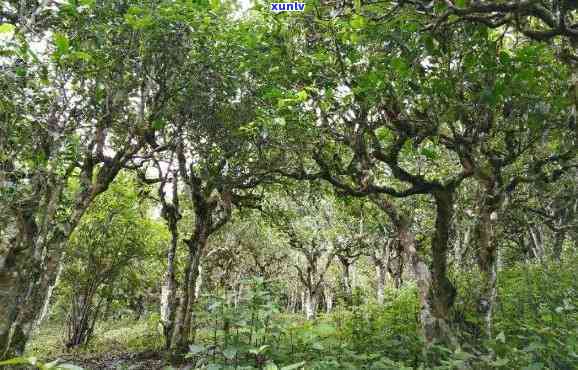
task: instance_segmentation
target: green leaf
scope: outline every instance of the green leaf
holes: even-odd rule
[[[282,367],[281,370],[293,370],[298,369],[304,366],[305,365],[305,361],[298,363]]]
[[[501,367],[506,365],[509,361],[507,358],[498,358],[493,362],[493,366],[497,367]]]
[[[88,62],[92,61],[92,56],[89,54],[85,52],[79,51],[72,53],[72,57],[77,60],[82,60],[80,61]]]
[[[165,127],[166,123],[165,121],[158,119],[160,120],[155,120],[152,124],[152,128],[155,130],[159,130]]]
[[[496,340],[502,343],[505,343],[506,341],[505,335],[503,331],[501,332],[496,336]]]
[[[263,353],[263,351],[269,347],[269,345],[264,345],[257,349],[256,348],[249,350],[249,353],[257,355]]]
[[[20,357],[16,357],[18,358],[14,358],[0,362],[0,365],[16,365],[29,364],[29,360],[26,358]]]
[[[304,102],[308,99],[308,95],[306,91],[304,90],[300,90],[296,95],[296,100],[300,102]]]
[[[402,77],[403,77],[407,76],[409,71],[409,67],[405,60],[402,58],[393,58],[391,61],[391,65],[397,74],[398,74]]]
[[[15,26],[11,24],[7,23],[3,23],[1,24],[0,25],[0,34],[7,33],[13,33],[15,29]]]
[[[532,364],[523,368],[522,370],[539,370],[544,368],[544,364],[539,362],[535,362],[537,363],[532,363]]]
[[[17,67],[15,71],[16,75],[19,77],[25,77],[26,75],[26,69],[21,67]]]
[[[320,324],[316,329],[317,333],[321,336],[328,336],[332,335],[336,332],[336,328],[334,326],[327,324]]]
[[[223,355],[226,359],[230,360],[234,359],[237,353],[237,349],[233,347],[229,347],[223,351]]]
[[[354,5],[356,13],[360,13],[361,11],[361,0],[354,0]]]
[[[273,119],[273,122],[275,126],[285,126],[286,122],[286,121],[284,117],[277,117]]]
[[[278,366],[276,364],[272,363],[268,363],[265,367],[264,370],[279,370]]]
[[[438,156],[435,150],[434,150],[430,148],[421,148],[420,153],[421,154],[427,158],[431,160],[435,160]]]
[[[365,25],[365,18],[362,16],[357,14],[353,16],[350,22],[351,27],[355,29],[360,29],[364,27]]]
[[[324,346],[319,342],[315,342],[314,344],[313,342],[312,348],[316,350],[319,350],[320,351],[324,349]]]
[[[44,364],[43,368],[45,369],[49,369],[58,368],[57,366],[59,361],[59,359],[58,359],[51,362]]]
[[[81,367],[76,365],[70,364],[62,364],[57,366],[58,369],[75,370],[85,370]]]
[[[57,53],[61,55],[67,53],[70,46],[69,40],[68,39],[66,35],[59,33],[55,33],[53,39],[55,45],[57,49]]]
[[[200,353],[204,351],[205,349],[204,347],[199,345],[194,344],[190,344],[192,345],[189,345],[189,353],[195,355]]]

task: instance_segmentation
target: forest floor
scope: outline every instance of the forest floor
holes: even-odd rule
[[[93,369],[97,370],[106,369],[161,369],[169,365],[162,350],[162,338],[148,320],[141,320],[123,319],[125,320],[109,321],[98,325],[92,342],[87,346],[72,350],[66,348],[63,341],[64,334],[62,324],[52,323],[44,324],[27,349],[28,355],[37,357],[46,360],[62,359],[66,363],[77,365],[85,369]]]
[[[544,266],[516,266],[502,272],[499,284],[500,300],[494,315],[495,335],[490,338],[477,336],[468,327],[477,327],[475,322],[462,319],[463,327],[455,327],[461,335],[461,346],[455,349],[436,344],[425,351],[419,333],[417,318],[419,306],[415,285],[408,284],[400,289],[389,289],[383,306],[371,302],[347,307],[339,304],[330,314],[320,314],[316,320],[306,322],[302,315],[275,312],[267,299],[260,305],[242,305],[238,308],[200,304],[197,318],[199,327],[188,354],[183,358],[170,357],[164,350],[158,314],[152,312],[139,320],[128,318],[104,321],[97,324],[94,335],[89,344],[73,350],[65,347],[66,328],[59,320],[45,322],[28,346],[24,357],[35,357],[46,363],[58,359],[85,369],[114,369],[118,370],[141,369],[262,369],[266,361],[267,369],[343,370],[380,369],[391,370],[408,369],[541,369],[574,370],[578,361],[578,282],[576,275],[577,259],[571,259],[567,263]],[[463,279],[461,291],[462,300],[455,305],[455,310],[475,317],[473,295],[476,279]]]

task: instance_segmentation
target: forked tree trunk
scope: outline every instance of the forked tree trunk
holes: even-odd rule
[[[418,251],[415,237],[410,228],[411,220],[399,212],[395,205],[387,199],[376,199],[376,203],[382,210],[386,212],[395,227],[401,249],[407,254],[412,272],[417,285],[420,304],[420,310],[419,314],[422,334],[429,345],[436,341],[447,342],[454,342],[449,323],[449,312],[455,292],[451,283],[447,280],[446,271],[447,244],[449,235],[449,224],[451,220],[453,204],[451,194],[442,193],[436,196],[437,213],[436,222],[436,231],[432,245],[432,252],[435,272],[430,272],[430,269]]]
[[[21,356],[24,351],[25,346],[41,315],[49,294],[55,285],[61,260],[62,253],[66,238],[60,234],[56,235],[47,242],[39,240],[39,235],[25,235],[29,240],[24,248],[15,248],[10,251],[0,275],[0,359]]]
[[[80,177],[80,191],[75,194],[75,203],[70,216],[65,220],[56,219],[56,213],[60,204],[63,190],[66,185],[69,172],[62,178],[58,178],[54,175],[44,179],[44,185],[38,187],[40,191],[28,207],[20,205],[11,210],[15,215],[15,221],[18,226],[18,234],[14,239],[14,244],[2,258],[4,263],[0,267],[0,360],[22,355],[26,344],[40,317],[47,300],[57,281],[66,242],[95,198],[107,189],[125,164],[140,147],[135,147],[129,150],[117,153],[113,159],[105,164],[97,171],[92,152],[85,158]]]

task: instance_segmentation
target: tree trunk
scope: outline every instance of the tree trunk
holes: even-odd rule
[[[313,289],[309,288],[306,288],[305,295],[305,312],[306,318],[307,320],[311,320],[315,319],[317,311],[317,298],[318,298],[316,293]]]
[[[34,199],[27,204],[21,204],[11,209],[17,226],[17,233],[10,248],[0,251],[8,253],[0,257],[3,263],[0,267],[0,318],[0,360],[22,355],[26,344],[41,315],[48,296],[55,286],[66,242],[80,221],[85,212],[96,197],[107,189],[130,156],[119,152],[112,161],[104,165],[95,173],[95,166],[92,157],[86,159],[80,175],[81,189],[75,196],[75,203],[70,216],[64,221],[57,220],[56,215],[68,174],[64,179],[43,175],[48,179]]]
[[[542,231],[539,225],[537,226],[529,225],[528,227],[531,238],[531,250],[534,258],[539,260],[543,260],[545,254],[543,242],[543,236]]]
[[[564,242],[566,239],[566,233],[565,229],[560,231],[556,231],[555,234],[553,247],[552,252],[552,256],[555,261],[561,261],[563,249]]]
[[[352,303],[352,290],[353,290],[351,277],[352,263],[348,258],[339,256],[339,259],[342,265],[342,282],[345,295],[347,303],[351,305]]]
[[[24,351],[26,344],[40,317],[48,295],[55,285],[61,253],[64,242],[60,238],[47,245],[37,243],[18,251],[15,247],[11,250],[0,274],[0,359],[21,356]]]
[[[492,316],[497,294],[496,282],[497,283],[496,259],[497,252],[494,231],[493,219],[495,214],[494,208],[485,204],[480,207],[479,218],[476,226],[476,230],[478,246],[478,264],[481,275],[481,286],[480,295],[478,303],[478,311],[483,318],[485,326],[486,333],[490,338],[492,334]]]
[[[391,221],[395,227],[398,239],[402,250],[407,254],[414,278],[416,281],[420,303],[420,310],[419,314],[422,334],[428,345],[445,336],[440,327],[445,329],[448,324],[442,320],[441,324],[439,318],[435,316],[433,304],[432,275],[428,266],[418,251],[415,237],[410,228],[411,222],[409,218],[399,212],[395,205],[385,197],[381,199],[375,199],[379,207],[386,212]]]
[[[435,330],[436,324],[432,311],[430,295],[431,291],[431,274],[429,268],[423,259],[419,254],[417,249],[415,237],[409,228],[408,224],[404,222],[398,226],[398,235],[400,244],[409,257],[409,262],[417,285],[420,304],[420,310],[419,314],[422,334],[428,343],[432,342],[436,339],[437,331]]]
[[[195,287],[195,292],[194,296],[196,300],[199,296],[200,297],[201,292],[203,283],[203,269],[201,264],[199,262],[198,267],[198,269],[196,282]]]
[[[164,282],[161,288],[161,323],[163,327],[163,333],[165,340],[165,348],[168,349],[171,347],[172,338],[175,325],[174,321],[177,307],[177,299],[176,294],[177,286],[175,274],[175,260],[178,243],[178,233],[175,222],[174,227],[170,224],[171,232],[171,244],[167,252],[167,268],[164,279]]]
[[[240,280],[236,285],[236,288],[234,294],[234,307],[237,308],[241,302],[243,290],[244,289],[243,284]]]
[[[433,317],[433,321],[429,327],[429,332],[426,338],[430,339],[436,339],[446,343],[455,344],[455,338],[451,331],[450,324],[450,310],[453,305],[456,294],[456,290],[450,281],[447,276],[447,262],[449,242],[449,238],[453,213],[454,200],[452,191],[448,190],[442,190],[434,192],[434,197],[436,204],[436,213],[435,232],[432,241],[432,276],[430,291],[430,299]]]
[[[46,318],[50,311],[50,303],[54,290],[58,284],[62,272],[65,265],[62,262],[63,256],[59,257],[59,261],[55,279],[53,284],[49,286],[44,302],[42,310],[38,319],[35,325],[38,329],[42,323]]]
[[[326,312],[329,313],[333,310],[334,296],[331,287],[325,285],[324,289],[324,293],[326,308]]]
[[[380,306],[384,304],[385,294],[385,290],[387,271],[385,263],[379,263],[381,264],[376,264],[377,286],[377,302]]]
[[[186,350],[192,326],[192,316],[193,306],[196,300],[195,296],[199,271],[200,260],[208,240],[210,224],[210,219],[204,215],[198,213],[196,218],[195,227],[193,238],[187,241],[188,249],[188,257],[185,269],[185,281],[182,288],[182,296],[180,300],[180,306],[177,315],[172,342],[173,348],[177,350]]]

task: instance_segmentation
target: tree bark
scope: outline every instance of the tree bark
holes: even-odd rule
[[[485,326],[486,334],[491,338],[492,319],[493,309],[495,304],[497,292],[496,288],[497,278],[496,264],[497,260],[496,255],[496,242],[494,236],[494,227],[492,218],[495,212],[492,208],[482,204],[478,217],[479,217],[476,229],[478,248],[478,264],[481,275],[481,288],[478,306],[478,312],[482,315]]]
[[[352,304],[353,291],[351,274],[352,270],[352,262],[346,257],[338,256],[340,262],[342,266],[342,283],[347,303]]]
[[[377,303],[381,305],[384,303],[385,297],[385,290],[388,273],[391,257],[391,252],[396,240],[391,238],[385,242],[379,250],[373,252],[371,258],[375,267],[376,271],[376,291]]]
[[[566,230],[556,231],[555,233],[552,256],[554,260],[560,262],[562,257],[563,247],[564,243],[566,239]]]
[[[379,305],[383,305],[385,300],[385,289],[387,272],[386,267],[384,263],[380,263],[382,264],[376,264],[377,285],[376,289],[377,297],[377,302]]]
[[[443,342],[453,344],[455,343],[455,338],[451,331],[450,324],[450,311],[453,305],[456,294],[456,289],[447,277],[447,262],[450,230],[453,215],[454,197],[453,191],[449,190],[441,190],[434,193],[434,197],[436,204],[436,213],[435,232],[432,241],[432,284],[430,288],[430,298],[433,317],[433,321],[430,326],[429,338],[435,338]]]
[[[305,315],[307,320],[311,320],[315,319],[317,312],[317,292],[314,290],[310,288],[306,288],[305,293]]]
[[[13,245],[2,258],[4,262],[0,269],[0,308],[0,360],[22,355],[26,344],[39,319],[49,295],[56,283],[66,242],[95,198],[106,190],[126,163],[141,146],[136,146],[119,152],[112,159],[97,170],[96,161],[90,152],[85,156],[80,177],[80,190],[75,195],[75,203],[70,215],[63,221],[57,219],[56,215],[70,171],[61,178],[53,174],[47,175],[41,171],[32,178],[32,182],[43,182],[36,185],[38,189],[34,197],[24,205],[20,204],[11,208],[17,227],[17,234],[13,240]]]
[[[373,198],[376,203],[388,216],[395,228],[401,248],[407,255],[417,285],[420,304],[420,321],[422,334],[429,346],[436,341],[455,343],[455,339],[451,332],[449,322],[449,312],[455,296],[455,289],[449,281],[446,275],[447,265],[447,254],[450,224],[453,213],[453,193],[449,191],[438,191],[434,196],[436,203],[436,228],[432,243],[433,268],[432,272],[418,251],[415,237],[411,230],[411,220],[400,212],[392,202],[386,198]]]
[[[165,340],[165,348],[169,349],[171,345],[174,327],[175,316],[177,307],[177,295],[176,297],[177,284],[175,274],[175,259],[178,243],[178,233],[175,222],[174,226],[170,227],[171,231],[171,243],[167,253],[167,270],[164,277],[164,281],[161,290],[161,323],[163,326],[163,333]]]
[[[199,275],[199,267],[202,254],[206,246],[208,240],[210,229],[210,219],[208,215],[202,212],[197,212],[196,217],[194,234],[192,239],[187,240],[188,252],[188,257],[185,269],[185,280],[182,289],[182,294],[181,298],[173,335],[172,342],[173,349],[178,350],[186,350],[192,325],[193,306],[196,300],[196,288]]]
[[[333,310],[334,296],[333,292],[330,286],[326,285],[324,288],[324,293],[326,308],[326,312],[329,313]]]

